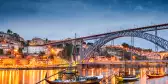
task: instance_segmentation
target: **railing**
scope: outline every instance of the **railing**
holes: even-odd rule
[[[128,63],[133,63],[146,62],[150,62],[154,63],[161,62],[167,62],[168,64],[168,60],[134,60],[132,61],[130,60],[125,61]],[[124,64],[126,62],[124,61],[112,61],[114,62],[110,61],[105,61],[107,62],[94,62],[82,63],[83,64]]]
[[[89,36],[81,37],[73,39],[63,40],[51,43],[47,44],[48,45],[52,44],[59,43],[67,42],[75,40],[81,40],[85,39],[86,40],[97,39],[105,36],[111,34],[121,32],[135,31],[145,32],[154,31],[157,29],[157,30],[161,30],[168,29],[168,23],[164,24],[161,24],[149,26],[142,27],[130,29],[123,30],[112,32],[105,33],[93,35]]]

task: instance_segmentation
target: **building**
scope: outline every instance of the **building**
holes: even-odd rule
[[[159,53],[161,57],[161,59],[168,59],[168,52],[164,51],[160,52]]]
[[[24,42],[24,39],[21,37],[20,36],[18,37],[5,33],[1,32],[0,37],[0,44],[1,54],[7,54],[8,55],[12,54],[13,49],[14,50],[18,50],[19,48],[23,48],[22,42]],[[3,53],[2,52],[3,50]]]
[[[35,37],[35,39],[34,37],[31,41],[30,39],[29,45],[32,45],[30,46],[35,45],[44,45],[45,44],[45,40],[44,40],[40,38]]]
[[[28,42],[29,46],[25,46],[23,49],[23,53],[30,54],[39,54],[41,52],[46,52],[46,48],[47,49],[45,45],[44,47],[45,42],[46,41],[40,38],[34,37],[36,38],[34,38],[31,40],[26,41]]]
[[[3,53],[1,51],[1,55],[2,54],[7,54],[8,50],[9,52],[11,48],[11,45],[7,43],[0,43],[0,49],[4,50],[3,51]]]
[[[7,43],[9,42],[3,43],[5,42],[0,42],[0,49],[4,50],[3,51],[3,54],[9,54],[10,53],[11,55],[12,50],[18,50],[19,48],[23,48],[23,45],[19,42],[15,42]],[[2,54],[2,53],[1,52],[1,54]]]
[[[41,52],[46,52],[47,51],[47,47],[45,46],[36,45],[38,46],[30,46],[32,45],[25,47],[24,46],[23,53],[32,54],[39,54]]]

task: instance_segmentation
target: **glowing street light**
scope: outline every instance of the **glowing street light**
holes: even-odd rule
[[[18,49],[14,49],[13,53],[15,57],[18,53]]]

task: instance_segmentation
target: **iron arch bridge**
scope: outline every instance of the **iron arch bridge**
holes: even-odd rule
[[[133,36],[131,37],[136,37],[144,39],[153,43],[157,45],[163,49],[167,51],[168,51],[168,41],[160,37],[147,33],[146,33],[139,31],[130,31],[124,32],[126,31],[120,31],[122,32],[118,32],[107,35],[101,38],[92,45],[94,46],[90,46],[87,50],[85,50],[83,54],[83,59],[81,60],[87,60],[91,57],[93,52],[97,49],[98,49],[110,41],[117,38],[124,37],[129,37]]]

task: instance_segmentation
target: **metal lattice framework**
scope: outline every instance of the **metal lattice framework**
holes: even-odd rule
[[[80,40],[89,40],[98,39],[106,36],[107,35],[114,34],[120,32],[126,32],[133,31],[146,32],[158,30],[163,30],[168,29],[168,23],[164,24],[161,24],[149,26],[142,27],[130,29],[129,27],[129,29],[117,31],[104,33],[100,34],[96,34],[94,35],[81,37],[73,39],[71,39],[61,40],[56,42],[45,44],[46,45],[53,45],[65,43],[72,42],[73,40],[77,40],[75,41]]]
[[[119,32],[113,33],[109,35],[105,35],[107,36],[101,38],[92,45],[94,46],[90,46],[86,51],[84,51],[83,57],[84,55],[84,60],[85,60],[89,59],[96,49],[98,49],[110,41],[117,38],[124,37],[132,37],[130,36],[141,38],[151,42],[157,45],[167,51],[168,51],[168,41],[164,39],[154,35],[147,33],[146,33],[139,31],[123,31]]]

